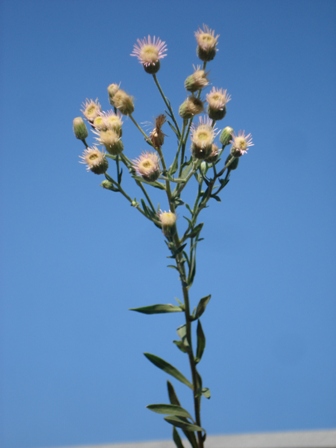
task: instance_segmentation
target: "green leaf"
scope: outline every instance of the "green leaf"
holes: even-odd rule
[[[173,427],[173,440],[177,448],[184,448],[184,446],[180,437],[175,427]]]
[[[191,350],[189,350],[189,346],[184,343],[184,341],[176,340],[174,340],[173,342],[183,353],[187,353]]]
[[[180,402],[179,401],[176,393],[173,386],[170,382],[171,381],[167,381],[167,386],[169,399],[171,404],[177,405],[180,406]]]
[[[206,296],[201,299],[200,300],[195,311],[194,315],[194,319],[198,319],[204,312],[208,303],[209,303],[211,296],[212,295],[207,295],[209,296]]]
[[[186,431],[191,431],[204,432],[204,429],[202,428],[197,425],[187,422],[181,418],[172,416],[168,416],[164,418],[166,421],[174,426],[181,428]]]
[[[188,411],[178,405],[168,404],[152,404],[147,406],[148,409],[154,412],[161,414],[170,415],[178,417],[182,417],[193,420],[192,419],[192,418]]]
[[[157,305],[152,305],[143,307],[135,308],[130,309],[130,310],[149,315],[152,314],[159,314],[177,312],[181,312],[184,310],[180,307],[169,304],[155,304]]]
[[[205,347],[206,343],[206,339],[204,334],[200,320],[199,321],[198,319],[196,332],[197,336],[197,345],[195,362],[197,363],[201,360]]]
[[[211,198],[215,199],[217,202],[221,202],[221,198],[217,195],[211,195]]]
[[[211,393],[209,388],[203,388],[202,390],[202,394],[205,398],[210,399],[211,397]]]
[[[197,225],[191,232],[186,235],[186,237],[193,238],[198,235],[201,231],[204,224],[205,223],[201,223]]]
[[[192,385],[186,377],[173,366],[155,355],[148,353],[144,353],[144,354],[150,362],[151,362],[157,367],[174,377],[178,380],[192,389],[194,389]]]

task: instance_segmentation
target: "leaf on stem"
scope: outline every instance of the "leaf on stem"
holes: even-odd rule
[[[204,432],[204,429],[199,426],[185,421],[183,418],[171,416],[168,416],[164,418],[166,421],[174,426],[181,428],[186,431]]]
[[[211,393],[209,388],[205,387],[206,388],[202,388],[202,394],[205,398],[210,399],[211,397]]]
[[[197,345],[195,362],[197,363],[201,360],[205,347],[206,343],[206,339],[204,334],[200,320],[199,321],[198,319],[196,332],[197,336]]]
[[[199,318],[204,312],[210,300],[211,296],[212,295],[208,295],[208,296],[203,297],[199,302],[196,309],[193,314],[193,320],[195,320]]]
[[[182,417],[193,420],[192,419],[192,418],[188,411],[178,405],[168,404],[152,404],[147,406],[148,409],[154,412],[161,414],[170,415],[178,417]]]
[[[182,312],[183,310],[180,306],[176,306],[169,304],[156,304],[154,305],[147,306],[143,307],[135,308],[130,309],[130,310],[149,315],[152,314],[159,314],[177,312]]]
[[[173,433],[172,437],[175,444],[177,448],[184,448],[184,446],[180,437],[180,436],[175,427],[173,427]]]
[[[189,380],[180,372],[173,366],[157,356],[149,353],[144,353],[144,354],[150,362],[151,362],[157,367],[174,377],[178,380],[192,389],[193,389],[193,387]]]
[[[172,384],[167,379],[167,386],[169,399],[171,404],[177,405],[180,406],[180,402],[179,401],[176,393]]]

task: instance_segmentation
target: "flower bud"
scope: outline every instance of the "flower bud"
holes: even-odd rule
[[[124,115],[129,115],[133,113],[134,109],[134,107],[133,98],[124,91],[122,89],[118,89],[116,93],[112,96],[110,96],[110,103]]]
[[[232,136],[234,131],[232,127],[226,126],[222,131],[219,138],[220,142],[222,145],[224,147],[229,144],[232,139]]]
[[[115,187],[114,189],[113,183],[108,180],[104,180],[101,184],[101,185],[104,189],[108,189],[114,191]]]
[[[111,98],[112,100],[115,94],[119,89],[119,84],[118,84],[112,83],[114,84],[110,84],[107,89],[110,101],[111,101]]]
[[[227,158],[225,162],[225,166],[226,165],[231,161],[231,162],[228,167],[228,170],[234,170],[238,167],[239,159],[240,158],[234,157],[231,153]]]
[[[203,102],[199,99],[193,96],[189,96],[181,105],[179,109],[179,115],[184,119],[189,119],[203,111]]]
[[[209,155],[206,159],[206,162],[211,163],[212,163],[216,162],[219,156],[219,149],[217,145],[216,144],[212,144],[211,151]]]
[[[86,126],[82,118],[80,117],[76,117],[73,121],[73,130],[75,135],[77,139],[84,141],[88,136],[88,131]]]

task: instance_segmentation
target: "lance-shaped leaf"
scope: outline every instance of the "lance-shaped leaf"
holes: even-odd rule
[[[178,417],[182,417],[193,420],[192,419],[192,418],[188,411],[178,405],[168,404],[152,404],[147,406],[148,409],[154,412],[161,414],[170,415]]]
[[[183,353],[187,353],[191,350],[190,349],[189,345],[186,345],[184,341],[178,340],[173,340],[173,342]]]
[[[208,303],[209,303],[211,296],[212,295],[207,295],[209,296],[204,297],[201,299],[200,300],[195,311],[194,312],[194,317],[193,315],[194,320],[199,318],[204,312]]]
[[[176,393],[173,386],[170,382],[171,381],[167,381],[167,386],[169,399],[171,404],[172,404],[180,406],[180,403]]]
[[[200,320],[199,321],[198,319],[196,332],[197,336],[197,345],[195,362],[197,363],[201,360],[205,347],[206,343],[206,339],[204,334]]]
[[[173,436],[172,434],[173,440],[177,448],[184,448],[184,446],[181,439],[179,434],[175,427],[173,427]]]
[[[192,385],[186,377],[173,366],[157,356],[149,353],[144,353],[144,354],[150,362],[151,362],[157,367],[174,377],[178,380],[192,389],[194,389]]]
[[[194,229],[193,228],[189,234],[188,232],[186,236],[185,234],[185,238],[193,238],[197,236],[198,236],[201,231],[204,224],[205,223],[200,223]]]
[[[168,416],[164,418],[166,421],[174,426],[181,428],[186,431],[190,432],[194,431],[199,432],[204,432],[204,429],[199,426],[185,421],[183,418],[171,416]]]
[[[130,310],[149,315],[152,314],[159,314],[177,312],[182,312],[183,310],[180,306],[176,306],[169,304],[155,304],[157,305],[152,305],[143,307],[135,308],[130,309]]]

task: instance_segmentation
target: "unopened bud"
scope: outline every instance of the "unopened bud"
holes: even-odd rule
[[[222,131],[219,138],[220,142],[221,143],[223,147],[229,144],[232,139],[232,136],[234,131],[232,127],[226,126]]]
[[[129,115],[133,113],[134,109],[134,107],[133,98],[124,91],[122,89],[118,89],[116,93],[115,93],[113,97],[110,94],[110,103],[124,115]]]
[[[159,217],[164,235],[168,238],[172,236],[175,232],[175,228],[176,218],[177,220],[176,214],[169,211],[170,212],[160,212]]]
[[[235,157],[230,154],[227,158],[225,162],[225,164],[226,166],[229,162],[228,169],[229,171],[234,170],[238,167],[239,159],[240,158]]]
[[[84,141],[88,136],[88,131],[86,126],[82,118],[80,117],[76,117],[73,121],[73,130],[75,135],[77,139]]]

